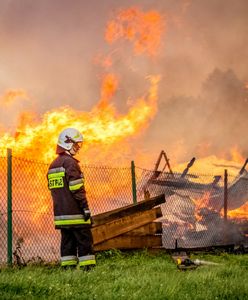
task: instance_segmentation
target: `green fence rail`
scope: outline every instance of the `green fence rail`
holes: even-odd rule
[[[233,243],[247,243],[248,218],[247,213],[238,218],[228,214],[233,210],[243,207],[248,204],[248,173],[245,171],[235,177],[229,175],[227,180],[228,171],[222,174],[208,175],[156,172],[137,167],[132,160],[130,167],[122,168],[82,165],[82,169],[86,179],[86,188],[88,201],[93,215],[131,204],[144,199],[164,193],[166,198],[166,203],[161,206],[163,215],[161,219],[163,226],[163,247],[170,249],[177,247],[185,247],[189,248],[222,245]],[[52,201],[47,185],[46,175],[48,167],[45,163],[14,157],[9,149],[6,157],[0,157],[0,264],[8,264],[32,261],[54,261],[59,259],[59,249],[60,233],[54,229],[52,211]]]

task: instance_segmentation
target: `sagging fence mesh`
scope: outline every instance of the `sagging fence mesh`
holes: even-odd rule
[[[166,203],[161,205],[163,216],[162,220],[163,224],[163,245],[167,248],[193,248],[242,243],[247,243],[247,238],[248,228],[244,229],[248,224],[248,204],[248,175],[245,173],[236,177],[228,176],[228,184],[226,184],[226,193],[224,181],[225,176],[217,175],[209,175],[191,174],[185,175],[181,173],[155,172],[138,168],[136,168],[138,187],[138,193],[141,197],[143,195],[153,196],[165,193]],[[247,212],[243,214],[241,212],[234,211],[241,208]]]
[[[97,167],[81,165],[85,176],[88,201],[93,215],[128,205],[148,197],[165,194],[166,203],[161,205],[163,216],[160,220],[163,224],[163,246],[167,248],[184,247],[191,248],[247,242],[246,228],[248,220],[246,215],[238,219],[233,216],[226,216],[230,211],[247,205],[248,185],[248,176],[246,172],[236,178],[229,177],[229,183],[227,187],[228,196],[227,209],[225,209],[224,196],[224,175],[220,176],[189,174],[175,174],[145,170],[137,167],[131,171],[131,167],[123,168]],[[48,165],[40,162],[31,161],[16,157],[11,157],[12,166],[10,170],[8,158],[0,158],[0,177],[1,181],[0,190],[0,263],[6,263],[12,256],[15,261],[20,260],[24,262],[33,261],[53,261],[59,259],[59,231],[54,231],[51,196],[47,186],[46,176]],[[10,199],[12,206],[10,210]]]

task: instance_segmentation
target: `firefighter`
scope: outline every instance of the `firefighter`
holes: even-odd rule
[[[91,231],[91,215],[86,196],[84,184],[84,177],[79,165],[79,161],[73,157],[79,152],[83,142],[83,136],[77,129],[71,128],[67,128],[60,133],[58,140],[56,152],[59,156],[50,164],[47,176],[49,189],[50,189],[53,201],[54,218],[55,228],[61,230],[61,245],[60,249],[61,255],[61,266],[67,268],[74,268],[78,264],[81,269],[87,270],[93,267],[96,263],[95,257],[93,253],[93,241]]]

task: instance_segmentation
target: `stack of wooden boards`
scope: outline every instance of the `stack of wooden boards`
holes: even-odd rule
[[[162,213],[161,209],[158,205],[165,203],[165,195],[160,195],[143,201],[104,213],[93,216],[93,223],[92,232],[94,244],[94,251],[101,251],[111,249],[128,249],[151,248],[162,247],[162,222],[155,222],[156,219],[162,217]]]

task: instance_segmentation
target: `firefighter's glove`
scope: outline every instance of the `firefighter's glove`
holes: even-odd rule
[[[83,209],[83,214],[85,222],[86,221],[90,219],[91,215],[91,213],[89,209]]]

